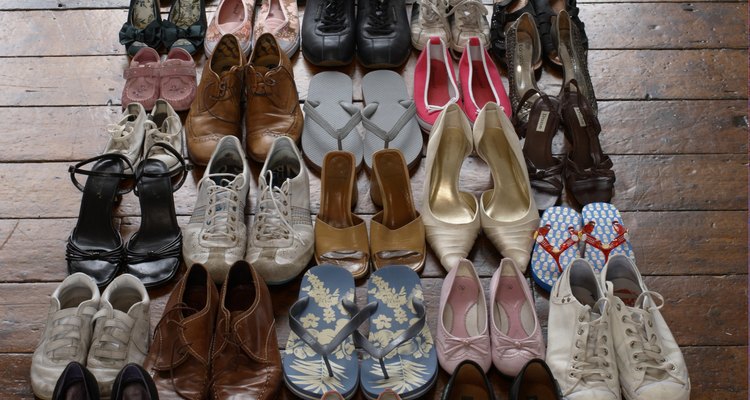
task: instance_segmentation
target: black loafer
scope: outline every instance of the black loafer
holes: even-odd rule
[[[355,51],[355,31],[354,27],[355,17],[354,0],[308,0],[306,7],[301,29],[302,48],[303,56],[311,63],[318,66],[342,66],[350,64],[353,60]]]
[[[532,359],[525,365],[516,377],[510,390],[509,400],[526,400],[530,399],[539,400],[562,400],[560,389],[549,368],[543,360],[539,359]]]
[[[357,52],[360,62],[367,68],[394,68],[402,65],[407,61],[411,52],[411,37],[405,2],[404,0],[359,0],[357,16]]]
[[[495,400],[496,398],[491,384],[483,369],[476,363],[470,360],[466,360],[459,364],[444,389],[441,400],[462,400],[466,399],[477,400]]]
[[[100,394],[97,382],[95,378],[84,366],[77,362],[70,362],[63,371],[57,382],[52,395],[52,400],[100,400]]]
[[[129,363],[121,370],[116,378],[112,388],[111,400],[158,400],[159,398],[157,390],[151,377],[140,365],[133,363]]]

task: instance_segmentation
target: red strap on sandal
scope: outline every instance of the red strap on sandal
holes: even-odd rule
[[[550,230],[550,225],[546,224],[545,226],[537,229],[534,234],[534,240],[548,253],[552,256],[556,263],[558,268],[558,272],[562,274],[562,267],[560,264],[559,258],[562,253],[572,246],[576,245],[580,240],[578,232],[570,225],[567,229],[570,235],[569,238],[564,241],[559,248],[551,245],[546,237]]]
[[[596,225],[594,221],[590,221],[584,226],[582,231],[584,242],[588,245],[590,245],[599,250],[605,255],[605,264],[608,259],[609,255],[612,250],[626,242],[628,239],[628,230],[615,219],[612,223],[613,228],[617,234],[613,241],[607,243],[603,243],[592,234],[593,231]]]

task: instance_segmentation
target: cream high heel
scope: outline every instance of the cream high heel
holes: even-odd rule
[[[471,125],[462,110],[455,103],[451,103],[442,112],[433,126],[427,148],[422,214],[425,227],[427,240],[445,269],[449,270],[456,266],[460,259],[466,258],[480,230],[480,221],[478,215],[478,202],[472,194],[459,191],[458,183],[461,166],[464,160],[472,151]]]
[[[503,256],[513,259],[522,271],[526,270],[533,244],[533,234],[539,222],[538,211],[532,194],[527,170],[519,140],[510,121],[499,105],[489,102],[480,112],[474,125],[473,138],[477,153],[488,165],[492,176],[494,188],[483,193],[480,199],[480,215],[483,231]]]

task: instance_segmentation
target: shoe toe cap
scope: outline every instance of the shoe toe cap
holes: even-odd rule
[[[588,390],[583,390],[573,393],[569,394],[564,398],[567,400],[621,400],[621,397],[613,393],[609,390],[605,389],[590,389]]]
[[[659,381],[644,386],[637,390],[635,400],[646,400],[650,399],[671,400],[689,400],[690,396],[690,390],[688,385],[684,385],[680,383],[671,381]]]

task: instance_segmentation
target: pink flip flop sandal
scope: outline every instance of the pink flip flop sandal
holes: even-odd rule
[[[189,109],[195,97],[197,88],[196,69],[195,63],[191,55],[185,50],[181,48],[175,47],[169,53],[161,68],[160,97],[167,101],[171,105],[175,111],[183,111]]]
[[[131,61],[130,66],[125,70],[123,75],[126,80],[121,98],[122,106],[124,110],[130,103],[138,102],[147,110],[151,110],[159,96],[160,57],[158,53],[152,48],[145,47],[138,51]]]

